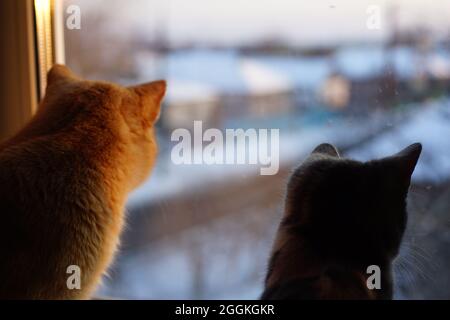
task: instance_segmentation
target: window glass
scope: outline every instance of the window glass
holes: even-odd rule
[[[127,226],[120,252],[99,293],[108,296],[131,298],[180,298],[184,299],[257,298],[261,291],[271,243],[283,209],[283,198],[287,176],[319,142],[332,142],[347,156],[362,160],[388,156],[415,142],[422,142],[424,149],[414,175],[409,202],[409,228],[396,267],[397,298],[448,298],[450,294],[450,236],[450,30],[448,1],[366,1],[356,0],[334,1],[260,0],[256,1],[164,0],[64,0],[65,23],[79,8],[80,24],[65,25],[66,64],[83,77],[113,81],[127,85],[161,78],[168,80],[168,90],[157,129],[160,151],[157,164],[149,180],[131,194],[127,206]],[[233,164],[209,164],[207,156],[200,157],[207,143],[193,139],[196,132],[204,133],[209,128],[216,128],[225,135],[226,129],[251,129]],[[257,157],[256,164],[239,165],[239,155],[247,162],[262,151],[245,144],[255,131],[261,139],[260,128],[269,135],[279,133],[279,160],[276,154],[276,146],[268,146],[267,154],[272,158]],[[192,164],[177,164],[172,152],[179,141],[172,141],[171,136],[178,128],[186,128],[192,135]],[[276,174],[261,175],[263,167]]]

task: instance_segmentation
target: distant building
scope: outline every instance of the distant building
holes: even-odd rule
[[[292,99],[293,86],[287,77],[281,73],[267,67],[263,64],[250,58],[245,58],[240,60],[240,71],[247,89],[247,96],[248,114],[253,117],[266,117],[281,114],[286,114],[291,112],[294,106]]]
[[[294,106],[294,111],[302,111],[302,110],[315,107],[321,103],[321,88],[331,72],[328,57],[301,57],[265,56],[259,56],[254,59],[269,68],[285,76],[290,82],[292,86],[291,96],[291,100]]]
[[[351,112],[353,114],[367,114],[370,109],[393,107],[399,101],[413,101],[429,94],[429,89],[450,91],[450,53],[442,48],[435,49],[429,52],[424,52],[408,46],[386,47],[370,45],[366,46],[348,46],[339,48],[328,55],[312,56],[289,56],[253,54],[242,55],[233,50],[189,49],[170,52],[163,59],[164,76],[170,82],[166,102],[169,107],[163,113],[163,123],[167,128],[190,127],[194,120],[203,120],[205,126],[222,127],[232,119],[271,117],[299,112],[303,110],[319,107],[326,107],[335,111]],[[138,64],[141,78],[149,79],[154,78],[155,63],[148,59],[141,59]]]
[[[293,88],[288,78],[284,75],[267,67],[255,59],[240,57],[236,51],[200,50],[182,50],[167,54],[165,61],[166,71],[168,82],[168,91],[166,100],[167,108],[163,113],[162,121],[165,127],[172,129],[181,127],[191,129],[194,120],[202,120],[205,127],[223,127],[227,120],[246,117],[252,118],[265,117],[281,114],[288,113],[293,106],[292,97]],[[143,73],[152,66],[147,66],[144,60],[140,68]]]
[[[221,111],[222,111],[220,98],[214,90],[205,85],[186,82],[177,82],[176,80],[168,79],[168,87],[165,102],[167,106],[162,113],[162,122],[167,130],[172,130],[179,128],[185,128],[192,129],[194,120],[202,120],[204,127],[217,127],[221,125]]]
[[[348,47],[337,50],[335,58],[337,67],[343,76],[348,78],[351,83],[351,93],[349,101],[349,109],[356,112],[379,107],[387,107],[392,106],[399,101],[413,101],[424,96],[429,96],[429,90],[444,90],[449,87],[450,77],[450,52],[439,48],[426,52],[421,51],[412,47],[402,46],[387,48],[369,46],[367,47]]]
[[[347,107],[349,104],[351,93],[351,82],[345,77],[339,74],[331,74],[325,81],[321,89],[321,96],[323,103],[333,109],[337,110],[341,110]]]

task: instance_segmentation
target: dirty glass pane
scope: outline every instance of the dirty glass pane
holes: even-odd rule
[[[162,78],[168,80],[168,90],[158,128],[160,151],[157,165],[150,179],[130,195],[128,206],[128,226],[123,237],[121,250],[99,293],[108,296],[130,298],[257,298],[261,291],[270,247],[282,210],[286,179],[291,171],[316,144],[323,142],[332,142],[347,156],[360,160],[382,157],[393,153],[414,142],[422,142],[424,149],[414,176],[408,205],[410,214],[409,227],[400,256],[395,263],[396,298],[450,298],[450,290],[450,118],[450,8],[447,1],[363,1],[359,0],[333,1],[260,0],[256,1],[162,0],[64,0],[65,17],[70,17],[70,6],[78,6],[81,13],[80,28],[65,28],[66,62],[76,72],[84,77],[130,84]],[[200,152],[200,163],[176,165],[171,154],[177,142],[171,139],[172,132],[184,127],[193,135],[213,127],[223,132],[227,129],[278,129],[280,143],[278,164],[272,163],[276,174],[261,176],[261,164],[209,164],[201,156],[203,141],[192,141],[193,161]],[[242,151],[247,157],[258,151],[250,149]]]

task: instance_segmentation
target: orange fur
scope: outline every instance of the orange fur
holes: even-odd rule
[[[0,212],[1,216],[0,249],[2,259],[0,263],[0,299],[85,299],[90,297],[114,256],[124,219],[124,205],[128,193],[146,179],[155,163],[157,148],[153,126],[159,114],[160,105],[166,86],[164,81],[158,81],[130,88],[104,82],[84,81],[76,77],[65,66],[55,65],[49,73],[47,91],[36,115],[18,134],[0,145]],[[81,289],[68,289],[66,283],[69,276],[66,272],[68,265],[78,265],[81,270]]]

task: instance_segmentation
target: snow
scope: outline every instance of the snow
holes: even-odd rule
[[[412,143],[419,142],[423,143],[423,152],[413,177],[416,181],[429,181],[438,182],[450,177],[450,101],[446,98],[420,106],[413,106],[414,112],[409,119],[403,120],[398,126],[379,135],[369,142],[349,152],[348,156],[360,160],[366,160],[383,157],[397,152]],[[130,207],[189,190],[195,188],[200,188],[211,183],[221,182],[238,177],[249,175],[259,174],[260,165],[174,165],[170,159],[170,153],[161,154],[152,177],[130,195],[128,203]],[[318,144],[325,142],[333,143],[341,147],[354,144],[377,131],[393,125],[392,121],[397,121],[391,114],[373,113],[368,119],[355,121],[340,118],[328,121],[325,125],[311,126],[303,128],[280,128],[280,166],[292,163],[302,158]],[[257,145],[250,145],[248,151],[256,152]]]
[[[187,230],[176,236],[165,237],[146,251],[144,247],[138,252],[124,257],[119,278],[110,286],[106,285],[100,293],[128,298],[188,299],[192,298],[225,299],[256,299],[262,291],[263,277],[272,238],[273,230],[266,230],[267,234],[262,235],[257,232],[259,241],[252,238],[248,231],[264,215],[239,212],[216,220],[208,225],[197,226]],[[289,129],[281,127],[280,144],[280,159],[282,164],[297,165],[317,144],[327,141],[344,148],[356,144],[344,156],[363,161],[387,156],[397,152],[410,144],[418,141],[423,144],[423,151],[413,177],[416,182],[435,183],[450,179],[450,98],[443,98],[431,102],[409,106],[406,113],[374,113],[364,121],[341,118],[330,120],[320,125]],[[166,155],[160,162],[151,180],[133,194],[129,203],[129,207],[194,188],[200,188],[229,179],[239,179],[244,175],[255,174],[257,168],[250,166],[237,166],[233,165],[219,166],[194,165],[174,166]],[[378,132],[374,138],[363,144],[357,144],[361,140]],[[205,260],[196,264],[194,257]],[[277,224],[268,222],[269,226]]]
[[[267,67],[277,71],[281,74],[290,79],[294,86],[298,88],[313,90],[317,90],[323,83],[330,74],[330,61],[326,58],[320,58],[312,57],[314,58],[300,57],[286,57],[265,56],[261,57],[256,57],[253,59],[263,64]]]
[[[427,61],[427,69],[430,74],[431,75],[436,78],[450,78],[450,54],[446,51],[441,50],[437,50],[437,51],[430,54]]]
[[[413,179],[418,182],[431,182],[438,183],[450,179],[450,99],[447,98],[425,104],[419,107],[413,115],[406,121],[399,126],[390,131],[380,135],[368,143],[350,152],[348,156],[361,160],[367,160],[393,154],[413,143],[418,142],[422,143],[423,149],[421,156],[413,175]]]
[[[336,68],[345,75],[355,80],[368,78],[380,75],[384,72],[387,66],[392,66],[396,75],[403,80],[411,79],[417,75],[422,67],[433,76],[437,74],[437,70],[447,70],[447,64],[450,64],[450,58],[438,50],[432,51],[430,55],[421,56],[417,51],[410,47],[402,46],[386,49],[379,46],[361,46],[357,47],[347,47],[339,49],[335,56]],[[425,65],[421,65],[422,58]]]
[[[252,238],[249,231],[263,215],[238,212],[216,220],[207,225],[198,226],[159,240],[148,248],[142,248],[137,252],[129,252],[121,258],[119,277],[109,285],[107,281],[101,292],[114,296],[129,298],[187,299],[192,298],[227,299],[255,299],[262,291],[263,277],[272,238],[273,230],[265,230],[266,234],[259,233],[257,238]],[[307,125],[303,117],[289,115],[282,121],[272,118],[259,122],[255,127],[265,124],[269,128],[280,129],[280,166],[292,167],[298,165],[315,146],[323,142],[333,143],[340,148],[351,147],[344,156],[363,161],[384,157],[395,153],[412,143],[421,142],[424,148],[413,176],[413,181],[433,185],[450,179],[450,97],[433,101],[408,106],[403,113],[374,111],[366,118],[354,119],[327,115],[320,124]],[[339,68],[347,75],[359,79],[383,72],[387,60],[381,48],[366,47],[340,49],[336,54],[336,59],[300,57],[250,56],[242,57],[235,51],[189,50],[172,53],[166,58],[169,84],[168,102],[208,101],[224,94],[256,94],[294,88],[317,90],[331,73],[333,65]],[[260,165],[174,165],[170,158],[170,151],[174,143],[162,142],[168,152],[162,152],[151,178],[130,195],[127,207],[131,209],[146,203],[156,202],[195,189],[201,190],[213,184],[239,180],[244,177],[259,174]],[[415,52],[405,47],[394,48],[391,56],[396,73],[403,78],[410,78],[416,75],[419,58]],[[450,70],[450,58],[446,52],[436,51],[427,56],[426,70],[436,76],[445,76]],[[243,128],[253,127],[245,119],[238,119]],[[257,152],[257,146],[251,144],[247,152]],[[276,227],[276,222],[267,224]],[[195,257],[205,260],[198,262]],[[368,142],[360,143],[369,137]]]
[[[413,78],[418,72],[417,67],[418,58],[416,52],[410,48],[406,47],[400,47],[396,48],[391,51],[395,72],[397,76],[404,80]]]
[[[248,94],[254,93],[258,94],[285,91],[292,88],[290,81],[286,76],[274,70],[251,58],[243,58],[235,50],[219,50],[198,49],[194,50],[182,50],[171,53],[164,57],[165,71],[165,78],[168,79],[169,86],[168,101],[174,101],[196,99],[203,100],[207,97],[222,94]],[[148,70],[154,70],[156,57],[141,55],[137,61],[140,72],[140,78],[152,77]]]
[[[198,102],[206,102],[215,101],[218,96],[217,92],[211,87],[205,84],[201,83],[196,83],[192,81],[178,81],[178,80],[169,78],[167,81],[168,84],[165,99],[169,104],[174,103],[188,103],[193,101]]]
[[[239,58],[238,53],[232,50],[189,50],[178,51],[170,54],[166,57],[167,71],[167,78],[182,81],[200,83],[208,86],[222,93],[227,93],[242,94],[247,92],[246,84],[240,71]]]
[[[405,80],[410,79],[416,76],[422,67],[433,77],[450,77],[450,54],[445,50],[439,48],[424,56],[424,66],[420,65],[422,59],[419,53],[411,47],[402,46],[386,49],[380,46],[348,46],[337,49],[334,54],[329,57],[307,57],[303,56],[295,57],[259,56],[252,58],[255,60],[278,72],[291,80],[295,87],[304,89],[317,90],[324,82],[329,77],[332,72],[339,72],[353,80],[367,79],[374,76],[378,76],[385,72],[386,67],[392,64],[393,70],[398,77]]]
[[[149,249],[142,248],[138,253],[130,253],[122,258],[120,276],[110,285],[106,282],[100,293],[127,298],[144,299],[189,299],[193,298],[224,299],[257,299],[263,288],[263,278],[274,230],[265,230],[266,234],[261,234],[261,230],[255,230],[253,237],[249,231],[263,216],[274,217],[273,213],[265,215],[260,212],[244,214],[238,212],[218,219],[207,225],[200,225],[160,240]],[[281,145],[282,163],[297,163],[302,159],[319,143],[326,141],[342,146],[349,146],[374,133],[387,127],[391,127],[368,142],[351,149],[345,156],[363,161],[390,155],[417,141],[423,144],[423,152],[413,177],[415,181],[439,181],[450,178],[450,99],[442,99],[421,105],[412,105],[407,114],[400,115],[376,113],[367,121],[350,121],[346,119],[338,119],[325,125],[287,131],[282,134]],[[247,167],[229,166],[179,166],[168,165],[169,171],[167,176],[157,172],[154,178],[130,199],[132,204],[147,201],[152,197],[157,197],[161,189],[181,192],[199,185],[207,186],[215,180],[234,179],[243,172],[250,174]],[[276,222],[265,221],[263,225],[276,226]]]
[[[237,52],[233,50],[223,50],[201,49],[190,50],[186,49],[173,52],[163,56],[144,52],[136,55],[135,60],[140,79],[150,79],[163,76],[169,83],[178,86],[172,94],[172,98],[176,99],[183,94],[181,91],[181,86],[186,86],[188,92],[182,98],[188,97],[192,95],[192,98],[201,98],[200,92],[205,89],[209,93],[233,93],[237,94],[246,92],[247,88],[241,73],[239,56]]]
[[[392,63],[393,70],[397,76],[404,80],[411,79],[423,71],[436,78],[450,77],[450,54],[445,50],[437,48],[423,56],[411,47],[402,46],[386,49],[381,46],[349,46],[338,48],[334,54],[327,57],[241,55],[235,50],[189,49],[172,52],[162,58],[151,54],[141,54],[137,56],[137,65],[142,79],[154,78],[156,72],[163,72],[164,76],[169,82],[169,100],[201,100],[220,95],[239,95],[284,92],[290,89],[319,90],[329,76],[334,72],[338,72],[353,80],[361,80],[381,75]],[[164,68],[158,67],[164,64]]]
[[[364,46],[362,47],[348,47],[340,48],[336,53],[334,58],[338,71],[351,78],[356,79],[362,79],[379,74],[386,62],[386,58],[383,51],[382,47],[368,46]]]
[[[128,203],[129,208],[153,201],[162,197],[166,197],[195,188],[200,188],[212,183],[216,183],[249,175],[259,174],[260,165],[183,165],[174,165],[170,158],[170,153],[161,154],[152,177],[130,195]],[[340,146],[349,145],[369,136],[387,124],[386,115],[374,113],[371,117],[363,121],[352,122],[346,119],[329,120],[325,125],[288,128],[280,126],[280,166],[298,161],[314,148],[318,144],[326,141]],[[257,152],[258,145],[249,145],[247,151],[252,152]],[[201,152],[201,148],[196,148],[197,152]]]
[[[240,61],[240,66],[243,77],[248,89],[250,94],[267,94],[280,92],[287,91],[292,89],[291,83],[287,77],[267,67],[263,64],[253,59],[245,58]]]
[[[423,70],[433,77],[438,78],[446,78],[450,77],[450,55],[447,51],[437,48],[426,54],[422,54],[410,47],[403,46],[387,49],[380,47],[369,46],[365,47],[346,47],[337,51],[335,58],[337,67],[339,71],[353,79],[362,79],[381,74],[385,72],[385,68],[392,63],[395,74],[403,80],[411,79],[417,75]]]
[[[176,236],[164,238],[147,250],[143,249],[136,253],[122,257],[121,271],[113,286],[109,285],[107,280],[99,293],[131,299],[190,299],[194,298],[223,299],[256,299],[262,291],[264,274],[271,244],[271,237],[267,236],[261,242],[260,233],[252,234],[249,230],[249,226],[255,224],[255,219],[259,219],[259,214],[243,216],[240,213],[218,219],[208,226],[197,226],[187,230]]]

